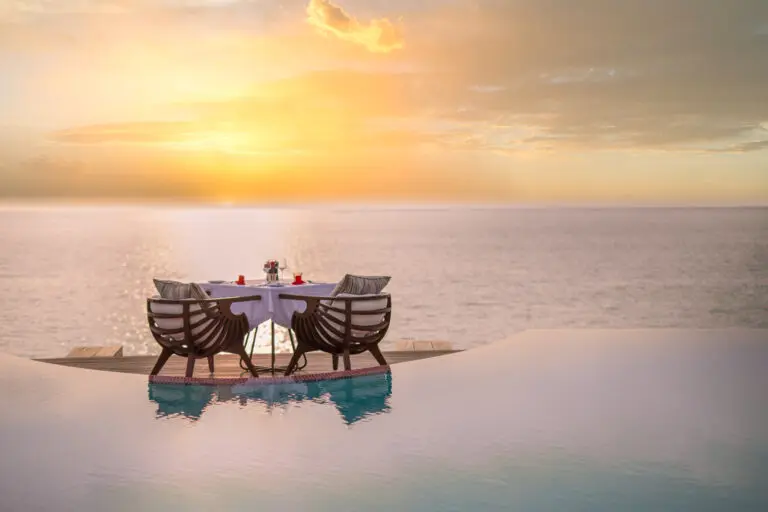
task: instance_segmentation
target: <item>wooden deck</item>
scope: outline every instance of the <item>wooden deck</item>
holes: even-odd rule
[[[122,357],[75,357],[40,359],[38,361],[49,363],[95,370],[140,374],[148,375],[158,356],[124,356]],[[390,365],[459,352],[456,350],[411,350],[384,352],[384,356]],[[212,377],[239,377],[248,374],[239,367],[239,357],[229,354],[215,356],[215,371]],[[323,353],[314,352],[307,354],[307,367],[300,373],[316,373],[332,371],[331,356]],[[186,365],[186,359],[172,356],[159,375],[184,376]],[[377,366],[376,360],[367,352],[352,357],[352,369]],[[206,359],[196,361],[194,377],[210,377]],[[253,361],[256,366],[265,367],[271,364],[271,354],[253,354]],[[276,366],[286,366],[292,354],[276,354]],[[261,372],[260,375],[268,375],[268,372]]]

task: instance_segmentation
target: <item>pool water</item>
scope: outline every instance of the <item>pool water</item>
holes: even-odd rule
[[[391,373],[328,381],[269,385],[191,386],[149,384],[145,376],[89,371],[0,356],[0,511],[70,510],[430,510],[707,511],[768,511],[768,335],[762,330],[682,331],[641,331],[529,331],[498,343],[462,353],[393,366]]]

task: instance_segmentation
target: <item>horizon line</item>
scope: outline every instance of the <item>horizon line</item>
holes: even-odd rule
[[[695,209],[716,208],[720,209],[739,208],[768,208],[768,202],[696,202],[648,201],[628,202],[606,201],[507,201],[503,202],[443,201],[427,200],[417,201],[380,200],[354,201],[327,200],[299,201],[229,201],[180,198],[149,199],[139,198],[88,198],[0,198],[0,208],[17,207],[21,209],[48,207],[172,207],[225,208],[297,209],[330,208],[352,209],[371,208],[426,209],[608,209]]]

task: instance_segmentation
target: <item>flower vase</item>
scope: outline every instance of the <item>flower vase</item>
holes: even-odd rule
[[[266,283],[275,283],[279,282],[279,276],[278,272],[279,268],[278,260],[269,260],[265,262],[264,267],[263,266],[266,276]]]

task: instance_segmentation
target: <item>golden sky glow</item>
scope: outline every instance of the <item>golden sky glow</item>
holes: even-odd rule
[[[0,0],[0,197],[192,197],[200,199],[311,200],[419,199],[457,201],[768,202],[768,3],[762,0],[584,1],[553,0],[479,1],[397,0]]]

